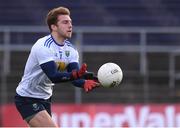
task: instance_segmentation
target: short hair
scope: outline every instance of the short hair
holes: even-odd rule
[[[50,31],[52,31],[51,26],[52,24],[56,24],[57,23],[57,19],[59,15],[69,15],[70,17],[70,12],[68,8],[64,7],[58,7],[56,8],[55,8],[49,11],[49,13],[48,13],[46,18],[46,22],[48,26]]]

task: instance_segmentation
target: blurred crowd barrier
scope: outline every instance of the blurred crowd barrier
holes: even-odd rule
[[[83,90],[72,87],[63,86],[70,83],[59,84],[62,86],[56,86],[54,90],[55,92],[54,98],[55,102],[73,102],[77,103],[94,102],[112,102],[117,103],[122,102],[129,103],[144,102],[142,103],[151,102],[178,102],[180,94],[179,84],[179,80],[180,60],[179,56],[180,52],[180,28],[176,27],[102,27],[93,26],[89,27],[81,27],[75,26],[73,31],[73,36],[70,40],[79,51],[80,57],[80,63],[85,62],[88,64],[88,70],[97,73],[98,68],[103,64],[107,62],[113,62],[118,64],[122,68],[124,76],[123,81],[119,87],[109,89],[99,88],[94,92],[88,95],[87,95],[81,91]],[[0,26],[0,56],[1,60],[0,65],[1,74],[0,79],[0,90],[1,104],[5,103],[9,103],[13,101],[13,97],[15,93],[15,89],[20,81],[29,52],[32,46],[37,40],[39,38],[45,35],[49,34],[47,27],[43,26]],[[60,100],[59,97],[66,97]],[[109,98],[104,99],[105,95]],[[96,98],[94,95],[95,92]]]

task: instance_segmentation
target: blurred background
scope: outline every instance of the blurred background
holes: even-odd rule
[[[101,65],[107,62],[113,62],[119,65],[122,69],[124,76],[123,80],[120,86],[113,88],[98,88],[88,94],[80,89],[70,85],[70,83],[58,84],[54,87],[53,103],[57,105],[54,109],[59,115],[63,114],[59,110],[63,105],[78,106],[85,109],[89,103],[90,111],[99,104],[104,104],[99,108],[104,110],[104,106],[110,106],[106,111],[111,114],[120,113],[120,111],[111,112],[113,108],[112,104],[123,110],[130,104],[135,110],[139,110],[136,105],[144,106],[149,105],[151,111],[158,112],[166,116],[166,107],[170,106],[174,108],[173,114],[169,117],[175,117],[168,123],[156,122],[151,126],[180,126],[180,71],[180,0],[89,0],[27,0],[29,1],[21,0],[12,1],[10,0],[1,0],[0,3],[0,78],[0,103],[1,107],[0,122],[0,126],[16,126],[10,123],[15,117],[11,120],[7,114],[10,110],[14,110],[13,103],[13,98],[15,94],[15,90],[21,78],[28,55],[32,46],[37,39],[45,35],[49,34],[48,28],[45,22],[45,17],[49,10],[55,7],[62,6],[68,7],[71,12],[71,17],[74,25],[72,41],[79,51],[80,57],[80,62],[86,62],[88,65],[88,70],[96,73]],[[142,126],[144,125],[132,124],[130,123],[125,126]],[[59,123],[59,125],[69,126],[75,126],[72,124],[64,124]],[[85,126],[100,126],[94,125],[91,120],[89,125]],[[114,126],[113,122],[106,126]],[[164,121],[170,118],[165,116]],[[149,116],[146,121],[150,121]],[[80,123],[82,127],[86,125]],[[115,124],[115,126],[124,126]],[[124,124],[128,122],[127,119]],[[161,108],[165,109],[161,111]]]

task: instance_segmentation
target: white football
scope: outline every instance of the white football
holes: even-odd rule
[[[121,69],[117,64],[109,62],[110,63],[106,63],[102,65],[99,69],[97,74],[99,82],[100,82],[103,87],[112,87],[117,86],[121,83],[123,76],[122,70]]]

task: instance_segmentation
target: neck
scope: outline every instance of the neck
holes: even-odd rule
[[[51,34],[53,38],[56,42],[57,43],[61,45],[64,45],[64,41],[65,39],[57,34],[58,33],[52,32]]]

